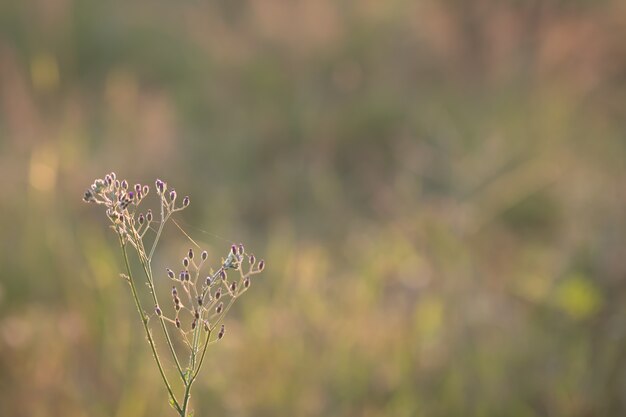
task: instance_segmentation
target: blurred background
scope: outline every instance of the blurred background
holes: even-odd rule
[[[84,189],[111,170],[132,183],[164,178],[193,203],[177,220],[215,258],[239,241],[269,265],[227,317],[227,337],[212,348],[191,402],[198,416],[626,416],[626,4],[620,1],[252,0],[175,1],[5,0],[0,2],[0,226],[0,416],[172,416],[127,287],[117,276],[124,269],[117,242],[101,209],[81,202]],[[177,263],[191,243],[175,227],[168,227],[155,270]]]

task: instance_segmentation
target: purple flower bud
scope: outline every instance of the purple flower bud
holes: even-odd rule
[[[222,324],[219,332],[218,335],[218,340],[223,338],[223,337],[225,333],[225,326],[223,325]]]
[[[172,296],[175,297],[176,297],[178,293],[176,288],[174,285],[172,288]]]
[[[230,286],[230,288],[229,286],[231,292],[234,293],[236,291],[237,285],[236,281],[233,281]]]
[[[206,250],[201,253],[201,257],[202,261],[206,261],[208,257],[208,254]]]
[[[157,193],[161,194],[164,192],[164,188],[165,186],[163,181],[159,179],[158,178],[155,182],[156,190],[157,188]]]
[[[266,267],[265,266],[264,260],[260,260],[258,266],[258,271],[264,271],[262,270]]]
[[[135,194],[131,191],[127,193],[127,199],[132,200],[134,199]]]
[[[187,207],[189,205],[190,201],[189,197],[187,196],[185,196],[183,200],[183,207]]]
[[[191,247],[188,251],[188,255],[189,259],[193,259],[194,255],[194,252],[192,248]]]
[[[250,278],[248,277],[246,277],[244,281],[244,287],[247,288],[250,286]]]
[[[155,311],[157,315],[158,316],[162,316],[162,312],[158,305],[155,306]]]
[[[231,244],[231,251],[232,255],[237,255],[238,248],[237,247],[234,243],[232,246]]]
[[[138,221],[140,225],[144,225],[143,224],[145,220],[143,213],[140,213],[138,217]]]
[[[221,298],[221,288],[218,288],[215,294],[215,299],[218,300]]]
[[[115,188],[120,188],[121,185],[119,180],[115,180],[114,185]]]
[[[125,190],[128,188],[128,184],[127,180],[124,179],[121,183],[121,188]]]
[[[180,280],[183,281],[185,280],[185,272],[187,271],[181,271],[179,275]]]
[[[217,306],[215,311],[216,311],[217,314],[220,314],[222,312],[223,308],[223,304],[221,301]]]
[[[185,271],[185,281],[190,281],[190,275],[188,271]]]
[[[201,306],[202,306],[203,302],[203,300],[202,296],[198,296],[197,299],[198,305]]]
[[[189,259],[186,257],[184,257],[182,261],[183,266],[186,268],[189,266]]]
[[[238,247],[238,253],[240,256],[244,254],[245,248],[244,250],[244,245],[240,243]]]
[[[149,209],[146,214],[146,218],[148,222],[152,222],[153,218],[153,215],[151,210]]]
[[[221,271],[220,269],[220,274],[219,274],[221,279],[224,281],[225,281],[227,277],[226,273],[224,269],[222,269]]]
[[[134,186],[134,190],[138,193],[140,193],[142,188],[141,185],[142,184],[135,184]]]
[[[206,279],[206,285],[209,286],[211,285],[212,281],[211,277],[209,276],[207,276]]]
[[[180,299],[176,296],[174,296],[173,299],[175,306],[178,307],[180,306]],[[178,308],[177,309],[178,311]]]
[[[175,275],[173,271],[171,269],[167,268],[166,270],[169,278],[173,279]]]
[[[177,191],[173,190],[171,191],[169,196],[171,201],[175,201],[176,197],[176,192]]]
[[[254,255],[250,255],[249,257],[249,261],[250,265],[254,265],[256,261],[256,259]]]

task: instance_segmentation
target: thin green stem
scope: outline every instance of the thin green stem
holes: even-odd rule
[[[165,384],[176,411],[180,413],[183,412],[173,392],[165,373],[159,357],[148,324],[148,319],[143,310],[137,294],[136,288],[129,262],[125,244],[121,235],[119,237],[120,243],[122,250],[131,288],[131,290],[136,307],[139,314],[152,351],[154,359],[157,364],[160,374]]]

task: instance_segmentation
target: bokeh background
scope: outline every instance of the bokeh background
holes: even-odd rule
[[[241,240],[269,265],[227,319],[227,336],[212,349],[192,400],[197,416],[626,416],[626,3],[621,1],[305,0],[107,0],[2,0],[0,6],[0,416],[172,416],[127,289],[117,276],[123,267],[116,240],[100,209],[80,201],[85,187],[112,170],[131,181],[151,184],[159,176],[192,198],[192,206],[178,217],[182,227],[216,256]],[[168,228],[156,270],[179,260],[190,242],[174,227]]]

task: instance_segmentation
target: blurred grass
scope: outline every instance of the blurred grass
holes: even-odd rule
[[[119,280],[120,256],[101,212],[81,203],[83,188],[111,169],[135,182],[149,182],[161,176],[193,199],[181,222],[192,236],[218,253],[232,241],[242,241],[268,261],[268,270],[227,320],[228,336],[213,349],[193,400],[197,415],[483,416],[612,416],[626,413],[625,161],[625,134],[626,8],[618,1],[387,1],[335,2],[318,0],[282,1],[147,2],[47,0],[24,2],[8,0],[0,3],[0,176],[2,180],[0,266],[0,416],[170,416],[126,288]],[[164,264],[178,258],[189,242],[173,227],[161,252]]]

